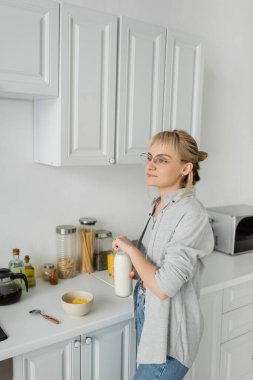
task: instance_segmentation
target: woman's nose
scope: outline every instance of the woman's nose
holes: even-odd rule
[[[153,160],[153,157],[146,165],[147,169],[156,169],[156,166]]]

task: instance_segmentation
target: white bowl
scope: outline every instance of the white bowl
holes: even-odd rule
[[[85,315],[90,312],[93,302],[94,297],[91,293],[84,291],[72,291],[64,294],[63,293],[62,300],[62,306],[64,311],[69,315],[79,317]],[[77,303],[73,304],[72,301],[75,299],[84,299],[88,301],[85,303]]]

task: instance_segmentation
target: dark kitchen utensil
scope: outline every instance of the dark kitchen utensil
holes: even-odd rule
[[[2,341],[8,338],[8,337],[4,331],[3,331],[1,327],[0,328],[0,341]]]
[[[34,309],[34,310],[29,311],[29,313],[34,314],[40,314],[43,318],[48,320],[52,322],[52,323],[59,324],[60,322],[60,321],[48,315],[43,313],[42,311],[38,309]]]
[[[19,281],[15,281],[18,279],[22,279],[25,283],[26,289],[27,292],[28,290],[28,284],[26,276],[22,273],[15,273],[11,272],[8,268],[0,268],[0,305],[6,305],[11,304],[18,301],[20,298],[22,293],[22,289],[21,285]]]

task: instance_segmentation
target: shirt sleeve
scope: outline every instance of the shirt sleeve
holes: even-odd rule
[[[170,297],[173,297],[186,282],[193,277],[196,269],[197,260],[198,260],[209,254],[213,251],[214,243],[213,233],[205,210],[199,209],[198,211],[194,210],[188,212],[183,216],[178,224],[170,241],[166,243],[164,257],[160,267],[156,272],[156,280],[161,290]]]

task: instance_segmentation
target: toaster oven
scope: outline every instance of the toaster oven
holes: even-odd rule
[[[207,208],[207,210],[213,230],[215,242],[215,250],[232,255],[237,255],[253,251],[253,206],[249,205],[232,205],[230,206]]]

